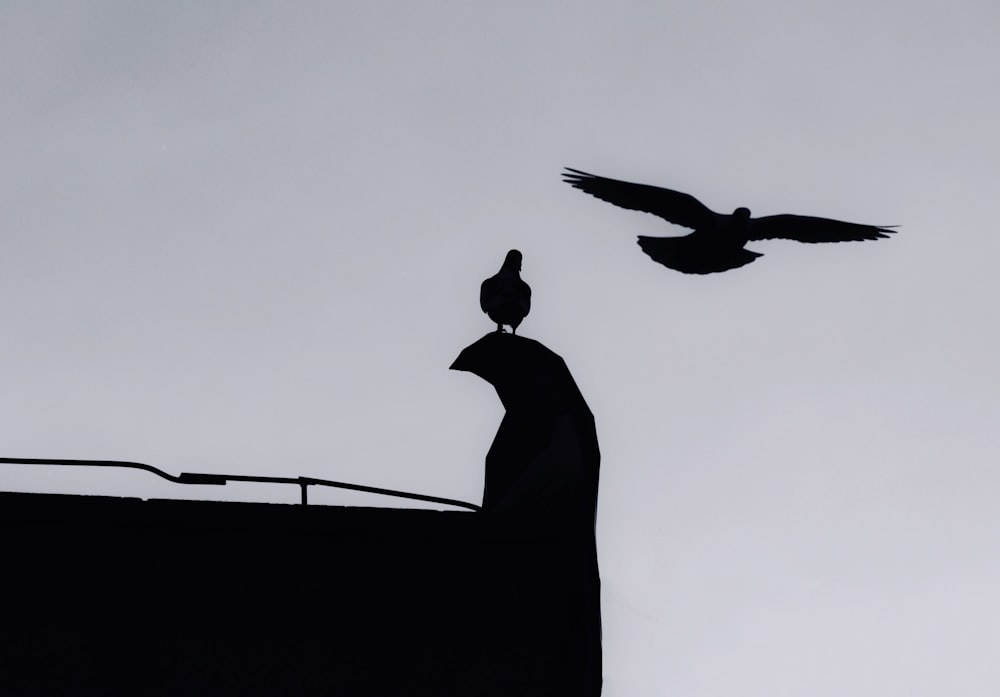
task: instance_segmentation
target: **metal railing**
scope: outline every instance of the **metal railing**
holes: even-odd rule
[[[474,504],[452,499],[355,484],[308,477],[277,477],[244,475],[193,473],[185,472],[175,476],[151,465],[136,462],[101,460],[14,458],[0,458],[0,464],[12,464],[54,466],[112,467],[144,470],[174,483],[200,485],[224,485],[228,482],[248,482],[290,484],[297,484],[301,490],[301,505],[308,505],[307,487],[312,486],[323,486],[449,505],[481,512],[481,507]]]

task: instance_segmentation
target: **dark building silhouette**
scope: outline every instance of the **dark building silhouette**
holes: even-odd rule
[[[489,455],[485,512],[383,509],[0,493],[4,609],[0,632],[0,695],[57,697],[61,695],[218,695],[595,696],[601,691],[599,584],[594,533],[598,454],[593,419],[561,359],[537,342],[507,334],[491,334],[463,351],[453,368],[473,371],[493,383],[508,410]]]

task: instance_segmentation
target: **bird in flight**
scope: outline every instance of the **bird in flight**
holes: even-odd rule
[[[890,226],[877,226],[845,222],[819,217],[785,214],[751,218],[750,209],[738,207],[729,215],[715,213],[691,195],[664,188],[610,179],[567,167],[562,176],[565,182],[580,190],[620,207],[654,214],[674,224],[693,229],[687,236],[665,238],[638,236],[638,243],[642,250],[655,261],[671,269],[690,274],[705,274],[724,271],[748,264],[764,254],[745,249],[746,242],[772,239],[786,239],[809,243],[873,240],[886,237],[896,231]]]
[[[530,310],[531,288],[520,276],[522,253],[517,250],[509,250],[498,273],[483,281],[481,285],[480,300],[481,309],[497,324],[497,332],[504,333],[503,325],[511,326],[512,334],[516,334],[516,329]]]

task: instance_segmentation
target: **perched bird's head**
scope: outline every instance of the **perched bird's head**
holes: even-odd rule
[[[515,249],[509,251],[506,256],[502,266],[502,270],[515,271],[520,271],[522,263],[522,253]]]
[[[733,215],[734,217],[742,219],[750,219],[751,211],[745,207],[739,207],[734,210]]]

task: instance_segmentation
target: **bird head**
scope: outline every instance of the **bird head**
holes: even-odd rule
[[[522,253],[515,249],[509,251],[506,256],[502,266],[502,270],[513,271],[520,271],[522,263]]]
[[[747,220],[750,218],[751,212],[748,208],[744,207],[739,207],[734,210],[733,215],[734,217]]]

